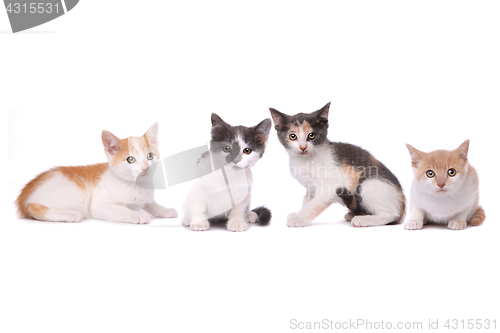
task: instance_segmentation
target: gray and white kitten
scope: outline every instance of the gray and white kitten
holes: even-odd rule
[[[264,120],[254,127],[232,126],[225,122],[214,112],[211,116],[212,124],[210,150],[202,155],[196,167],[197,179],[194,180],[187,199],[184,205],[184,214],[182,222],[183,226],[190,226],[191,230],[199,231],[208,230],[211,222],[222,220],[227,222],[227,230],[232,231],[245,231],[248,227],[248,222],[264,225],[270,221],[271,213],[266,207],[260,207],[253,210],[249,210],[253,179],[251,169],[264,154],[272,122],[269,118]]]
[[[357,146],[345,143],[331,142],[327,138],[329,103],[322,108],[309,114],[301,113],[291,116],[282,113],[274,109],[270,109],[280,142],[286,149],[290,158],[290,170],[293,177],[306,187],[306,194],[304,198],[302,208],[296,213],[288,214],[287,225],[291,227],[299,227],[308,225],[321,213],[334,202],[342,203],[350,210],[344,217],[354,226],[377,226],[400,222],[405,212],[405,198],[399,181],[389,169],[365,150]]]

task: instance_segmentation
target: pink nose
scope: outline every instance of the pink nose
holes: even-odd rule
[[[149,170],[149,166],[146,167],[142,169],[143,172],[147,172]]]
[[[304,146],[300,146],[300,148],[303,152],[304,151],[307,149],[307,146],[303,147]]]

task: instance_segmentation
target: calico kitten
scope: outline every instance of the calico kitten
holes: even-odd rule
[[[211,222],[220,220],[227,221],[227,230],[232,231],[245,231],[248,227],[247,222],[257,222],[261,225],[267,224],[271,218],[271,213],[265,206],[249,211],[251,191],[253,181],[251,169],[264,154],[271,126],[271,119],[266,119],[254,127],[232,126],[223,121],[219,116],[214,113],[210,116],[212,124],[210,150],[202,155],[197,164],[197,179],[194,180],[187,199],[184,205],[184,214],[182,224],[196,231],[208,230]]]
[[[144,224],[150,221],[151,216],[170,218],[178,216],[175,209],[162,207],[154,201],[154,191],[153,187],[145,188],[137,185],[140,181],[144,183],[144,179],[152,176],[155,164],[159,159],[157,135],[158,127],[156,123],[142,136],[120,139],[107,131],[102,131],[102,140],[108,162],[98,164],[82,166],[66,166],[56,167],[40,174],[27,184],[22,190],[16,201],[19,215],[23,217],[47,221],[78,222],[85,218],[91,218],[114,221]]]
[[[289,154],[290,170],[293,177],[306,187],[306,194],[303,200],[302,208],[296,213],[288,214],[287,225],[291,227],[301,227],[309,224],[332,203],[337,202],[345,205],[350,210],[344,217],[355,227],[378,226],[401,221],[405,211],[405,197],[398,179],[391,173],[387,167],[362,148],[347,143],[331,142],[327,139],[328,117],[330,102],[322,108],[309,114],[301,113],[291,116],[282,113],[274,109],[270,109],[279,140]]]
[[[481,224],[485,219],[485,212],[479,204],[478,176],[476,170],[468,163],[468,156],[469,140],[467,140],[454,151],[439,150],[428,153],[422,152],[407,144],[411,157],[413,170],[415,177],[412,184],[409,215],[403,226],[408,230],[420,229],[428,222],[447,224],[449,229],[458,230],[464,229],[468,223],[474,226]]]

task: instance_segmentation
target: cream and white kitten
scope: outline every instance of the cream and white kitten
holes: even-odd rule
[[[151,216],[170,218],[178,216],[176,210],[158,205],[154,200],[154,186],[143,187],[137,184],[147,184],[154,173],[155,164],[160,160],[157,137],[158,127],[156,123],[142,136],[120,139],[107,131],[102,131],[102,140],[108,162],[93,165],[79,166],[55,167],[37,176],[24,187],[16,201],[19,215],[23,217],[47,221],[78,222],[85,218],[91,218],[114,221],[144,224],[150,221]]]
[[[425,223],[432,222],[447,225],[449,229],[458,230],[464,229],[468,223],[475,226],[481,224],[485,218],[484,210],[479,205],[479,187],[477,171],[468,163],[468,156],[469,139],[453,151],[439,150],[428,153],[422,152],[407,144],[411,156],[413,170],[415,177],[412,184],[409,214],[403,228],[410,230],[421,229]]]

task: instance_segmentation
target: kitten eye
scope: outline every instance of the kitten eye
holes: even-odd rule
[[[447,172],[447,173],[450,177],[454,177],[456,174],[457,173],[455,169],[449,169]]]
[[[435,172],[431,170],[429,170],[426,172],[426,176],[429,178],[433,178],[435,176]]]
[[[316,135],[315,133],[309,133],[308,138],[310,139],[314,139]]]
[[[227,146],[225,146],[221,149],[225,152],[228,153],[231,151],[231,147]]]
[[[131,164],[135,162],[136,161],[135,157],[131,156],[130,155],[127,159],[127,162]]]
[[[154,154],[151,152],[147,154],[147,158],[148,160],[152,160],[154,158]]]
[[[252,151],[253,150],[249,148],[245,148],[243,151],[244,154],[250,154]]]
[[[289,136],[290,140],[294,141],[297,140],[297,135],[295,134],[290,134]]]

